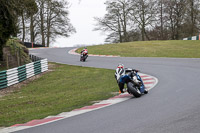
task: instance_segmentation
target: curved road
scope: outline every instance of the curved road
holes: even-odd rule
[[[168,58],[149,58],[119,57],[115,58],[103,57],[89,57],[87,62],[79,62],[79,56],[75,55],[69,55],[67,52],[73,48],[50,48],[48,49],[39,49],[31,50],[30,53],[40,57],[48,58],[48,61],[56,62],[66,64],[85,66],[102,68],[115,69],[118,63],[123,63],[126,67],[130,67],[138,69],[143,73],[157,77],[159,81],[157,85],[150,91],[148,95],[145,95],[140,98],[133,98],[123,102],[104,108],[68,118],[47,124],[23,130],[17,132],[22,133],[40,133],[101,133],[154,133],[199,133],[200,131],[200,59],[190,59]]]

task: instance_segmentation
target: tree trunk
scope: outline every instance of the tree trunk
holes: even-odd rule
[[[194,34],[194,26],[195,28],[194,24],[195,26],[194,17],[194,2],[195,1],[191,0],[191,21],[192,25],[191,26],[191,30],[190,35],[193,36]]]
[[[150,41],[148,34],[147,35],[145,28],[144,30],[145,35],[148,41],[149,39]]]
[[[49,26],[47,33],[47,47],[49,47],[50,41],[50,28]]]
[[[33,25],[34,21],[33,23],[34,19],[33,21],[33,15],[31,15],[30,20],[30,38],[31,42],[34,42],[34,23]]]
[[[144,27],[142,25],[141,35],[142,33],[142,41],[146,40],[144,38]]]
[[[48,20],[47,18],[47,47],[49,47],[51,34],[50,31],[50,16]]]
[[[161,36],[160,34],[161,38],[161,40],[164,40],[163,31],[163,0],[161,0],[161,2],[160,6],[161,4],[160,9],[161,7],[160,11],[161,15],[160,13],[161,17],[160,15],[161,28],[160,26],[161,30],[160,28],[161,32]]]
[[[145,10],[144,6],[144,2],[142,5],[142,41],[145,41],[145,11],[143,10]]]
[[[42,1],[40,9],[40,13],[41,23],[41,28],[40,26],[41,30],[42,41],[42,45],[45,46],[45,40],[44,27],[44,12],[43,14],[44,6],[44,2]]]
[[[127,5],[123,4],[123,25],[124,37],[124,41],[127,42],[128,42],[127,31],[126,26],[127,26],[126,13],[125,6]]]
[[[22,42],[24,42],[25,38],[25,23],[23,11],[22,12],[22,17],[21,15],[22,19],[22,23],[23,29],[22,38]]]
[[[119,40],[121,44],[123,41],[121,33],[121,27],[120,22],[120,18],[118,16],[118,28]]]

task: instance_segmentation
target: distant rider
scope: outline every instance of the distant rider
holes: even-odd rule
[[[133,72],[136,71],[134,72],[138,72],[138,70],[134,69],[126,68],[125,69],[123,64],[119,64],[117,68],[116,69],[115,73],[115,77],[117,81],[119,87],[120,93],[124,93],[124,89],[123,91],[125,83],[129,82],[129,81],[134,74]],[[136,78],[133,79],[135,83],[139,83],[140,81]],[[143,90],[145,94],[149,92],[147,90]]]
[[[88,51],[86,47],[81,51],[81,54],[86,55],[88,54]]]

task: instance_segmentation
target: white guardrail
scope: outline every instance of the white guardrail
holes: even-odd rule
[[[47,59],[43,59],[36,61],[28,64],[7,70],[3,71],[0,71],[0,89],[2,89],[12,85],[16,84],[25,80],[35,75],[39,74],[48,70],[48,63]]]

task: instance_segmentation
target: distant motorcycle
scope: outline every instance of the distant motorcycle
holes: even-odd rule
[[[132,69],[128,74],[129,76],[129,78],[126,83],[127,83],[127,92],[130,94],[134,95],[136,98],[141,96],[143,94],[141,93],[147,94],[148,92],[145,88],[144,84],[139,74],[138,75],[139,70]]]
[[[87,51],[83,51],[82,53],[81,51],[80,60],[81,61],[85,62],[88,56],[88,52]]]

